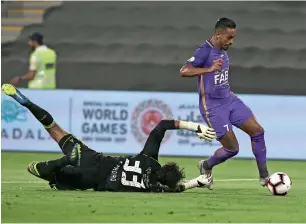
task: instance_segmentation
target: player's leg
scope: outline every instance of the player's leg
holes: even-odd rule
[[[28,171],[34,175],[39,177],[46,176],[51,173],[67,165],[72,165],[78,167],[82,169],[86,169],[91,168],[97,166],[100,160],[104,155],[95,151],[89,148],[79,140],[70,134],[63,137],[58,143],[65,155],[61,158],[56,160],[52,160],[39,162],[33,162],[28,166]]]
[[[54,174],[64,167],[69,165],[73,166],[77,166],[80,160],[80,146],[79,144],[75,144],[72,150],[72,152],[58,159],[39,162],[35,161],[30,163],[27,168],[28,172],[35,176],[48,181],[52,181],[54,178]]]
[[[100,154],[90,149],[84,144],[72,135],[68,133],[56,124],[52,116],[46,111],[33,103],[16,88],[13,85],[7,84],[2,85],[2,89],[6,95],[10,96],[22,105],[30,110],[33,115],[39,120],[49,133],[54,140],[58,143],[63,152],[67,156],[65,156],[60,159],[56,160],[52,160],[44,162],[34,162],[29,165],[28,170],[32,174],[41,178],[49,180],[50,176],[54,170],[66,165],[70,157],[77,160],[77,165],[84,167],[89,167],[97,161]],[[83,161],[81,165],[81,163],[81,156]]]
[[[267,166],[267,162],[266,153],[267,153],[265,141],[264,136],[264,130],[259,124],[253,115],[251,118],[250,118],[240,126],[241,131],[242,130],[250,136],[252,145],[252,149],[253,153],[255,156],[259,173],[260,179],[260,184],[263,186],[267,185],[266,184],[266,180],[269,176],[269,172]]]
[[[46,111],[30,101],[27,97],[22,94],[17,88],[12,85],[8,84],[3,84],[2,87],[3,92],[7,95],[10,96],[23,106],[29,109],[30,111],[35,117],[45,128],[53,139],[58,143],[59,142],[61,138],[68,134],[68,133],[56,124],[52,116]]]
[[[2,89],[6,95],[10,96],[16,100],[19,103],[30,110],[30,111],[42,124],[46,129],[54,140],[58,143],[64,154],[67,155],[71,153],[74,148],[77,148],[79,153],[82,147],[85,147],[85,145],[73,136],[65,131],[61,127],[56,124],[52,116],[45,110],[41,108],[37,105],[33,103],[16,88],[13,85],[7,84],[2,85]],[[46,163],[50,164],[51,167],[53,167],[53,162],[47,161]]]
[[[222,163],[238,154],[239,150],[239,145],[235,135],[232,129],[232,126],[229,117],[230,112],[226,106],[216,109],[218,110],[210,111],[210,113],[204,114],[203,118],[207,124],[215,130],[217,137],[218,141],[222,144],[222,147],[216,150],[215,153],[206,160],[202,160],[198,162],[198,167],[202,175],[205,174],[208,176],[212,175],[212,168],[217,165]],[[208,190],[213,188],[213,180],[208,186]]]
[[[94,188],[97,184],[101,182],[101,172],[104,172],[101,169],[101,164],[104,160],[102,159],[103,155],[94,151],[90,149],[86,149],[86,145],[81,147],[81,145],[77,143],[73,145],[72,152],[68,154],[59,159],[55,160],[51,160],[44,162],[35,162],[30,164],[28,170],[30,173],[49,182],[50,187],[56,190],[72,190],[79,189],[84,190]],[[65,148],[67,149],[67,144]]]
[[[13,85],[7,84],[3,84],[2,87],[3,92],[7,95],[10,96],[23,106],[29,109],[29,110],[35,117],[45,128],[53,139],[58,143],[59,143],[61,139],[62,139],[69,134],[68,133],[58,125],[55,122],[53,118],[48,112],[32,102],[25,96],[15,87]],[[69,152],[64,152],[65,155]]]
[[[260,180],[260,184],[264,186],[265,184],[265,179],[270,175],[267,168],[266,157],[266,148],[264,136],[264,130],[259,124],[255,118],[250,108],[245,105],[238,97],[232,105],[232,112],[230,118],[232,124],[239,128],[249,135],[251,139],[253,153],[255,156],[259,172]]]
[[[238,154],[239,150],[239,145],[233,130],[228,130],[227,133],[222,136],[218,138],[218,140],[222,145],[222,147],[216,150],[214,154],[204,161],[203,160],[198,163],[199,167],[202,175],[203,174],[209,174],[214,166],[218,165],[218,164],[222,163]]]

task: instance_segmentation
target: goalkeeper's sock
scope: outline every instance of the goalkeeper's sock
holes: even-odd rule
[[[200,186],[199,185],[199,184],[196,178],[194,179],[187,181],[189,182],[183,183],[184,189],[185,190],[192,189]]]
[[[269,173],[267,168],[266,159],[266,148],[264,136],[264,132],[262,132],[251,137],[252,149],[254,156],[255,154],[258,169],[259,171],[259,175],[261,178],[265,178],[269,176]]]
[[[28,108],[38,121],[47,129],[52,128],[55,124],[55,122],[52,116],[45,110],[41,108],[35,104],[29,101],[24,105],[24,106]]]
[[[205,162],[204,160],[203,166],[205,170],[211,170],[214,166],[224,162],[230,158],[231,158],[238,154],[239,150],[230,150],[223,147],[222,147],[218,149],[217,149],[213,155],[209,157]]]

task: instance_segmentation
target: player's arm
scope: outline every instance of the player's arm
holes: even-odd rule
[[[211,176],[203,175],[198,176],[198,177],[181,184],[178,184],[176,189],[175,192],[182,192],[191,189],[199,187],[205,187],[212,181]]]
[[[204,68],[205,63],[208,58],[209,54],[209,49],[206,49],[208,48],[202,46],[195,52],[194,56],[187,60],[187,61],[184,66],[180,69],[180,73],[181,77],[194,77],[204,75],[208,73],[212,72],[216,70],[220,70],[222,65],[222,62],[218,60],[214,62],[212,66],[208,68]]]
[[[150,188],[151,191],[157,193],[178,193],[183,192],[190,189],[197,188],[199,187],[204,188],[212,181],[211,176],[208,177],[207,175],[201,175],[196,178],[190,180],[184,183],[179,183],[175,189],[170,189],[168,186],[157,183],[156,185],[152,185]]]
[[[201,124],[188,121],[172,120],[162,120],[151,132],[142,152],[139,154],[142,154],[153,158],[158,161],[159,148],[165,133],[167,130],[182,129],[191,131],[196,132],[200,139],[208,141],[212,141],[215,137],[216,139],[216,134],[213,129]]]
[[[22,81],[28,81],[34,79],[35,76],[37,71],[36,72],[37,68],[36,56],[32,55],[34,56],[31,56],[30,61],[29,70],[25,75],[21,76],[17,76],[13,78],[10,82],[11,84],[16,86]]]
[[[180,73],[181,77],[194,77],[204,75],[207,73],[210,73],[216,70],[222,69],[221,68],[222,64],[218,61],[217,61],[209,68],[199,68],[193,67],[193,66],[189,64],[185,64],[180,70]]]

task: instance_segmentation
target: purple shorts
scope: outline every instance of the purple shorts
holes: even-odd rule
[[[233,129],[232,125],[239,128],[242,124],[244,124],[247,120],[253,116],[253,114],[250,108],[243,103],[237,96],[232,97],[234,98],[229,99],[229,101],[215,108],[209,109],[208,114],[202,114],[202,116],[208,126],[211,126],[215,131],[218,139],[223,136],[229,131]]]

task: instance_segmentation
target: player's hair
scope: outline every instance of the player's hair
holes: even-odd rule
[[[236,25],[234,21],[228,18],[224,17],[223,17],[219,19],[218,19],[217,23],[215,25],[215,30],[220,29],[227,29],[225,28],[235,29],[236,27]]]
[[[184,169],[180,169],[178,165],[174,162],[168,162],[168,163],[161,167],[161,168],[158,172],[158,180],[161,184],[166,185],[170,188],[173,189],[175,189],[177,185],[185,176]]]

